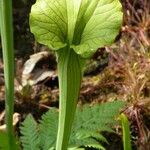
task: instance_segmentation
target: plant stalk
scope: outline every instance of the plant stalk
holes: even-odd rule
[[[14,63],[13,40],[13,35],[12,10],[12,1],[10,0],[1,0],[0,7],[0,21],[1,35],[3,54],[4,68],[5,86],[5,100],[6,118],[6,129],[8,137],[8,141],[10,149],[11,150],[12,148],[14,136],[13,133],[13,120],[14,102]]]
[[[131,143],[131,139],[130,132],[129,123],[128,119],[125,114],[122,113],[120,116],[122,126],[123,134],[123,144],[124,150],[132,150]]]
[[[82,72],[81,59],[73,50],[68,47],[61,50],[57,53],[58,59],[58,65],[59,85],[60,92],[59,111],[59,122],[57,138],[56,146],[56,150],[67,150],[68,146],[68,143],[71,131],[72,125],[73,122],[76,109],[77,102],[79,94],[81,81],[82,77]]]

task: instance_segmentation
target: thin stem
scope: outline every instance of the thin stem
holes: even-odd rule
[[[72,49],[68,48],[64,49],[62,49],[58,54],[58,66],[59,84],[60,94],[59,119],[58,135],[57,136],[56,150],[67,150],[69,138],[70,137],[71,129],[74,118],[78,97],[80,89],[81,80],[82,76],[82,72],[81,61],[79,57]]]
[[[6,128],[8,136],[8,142],[11,150],[12,148],[14,136],[13,135],[13,129],[12,120],[14,108],[13,106],[14,104],[14,61],[13,42],[13,36],[12,17],[12,1],[10,0],[1,0],[0,19],[1,19],[0,21],[1,35],[3,52],[4,66],[5,85],[5,100],[6,118]]]
[[[125,114],[122,113],[120,116],[122,126],[123,134],[123,144],[124,150],[132,150],[131,145],[131,141],[130,130],[129,123],[128,119]]]

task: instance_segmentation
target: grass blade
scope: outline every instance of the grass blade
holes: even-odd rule
[[[132,150],[131,145],[130,130],[129,126],[129,122],[125,114],[122,113],[120,116],[122,126],[123,132],[123,144],[124,150]]]
[[[1,35],[3,54],[4,68],[5,86],[5,100],[6,118],[6,123],[7,127],[6,128],[7,132],[9,149],[12,149],[15,142],[14,141],[13,126],[12,124],[13,120],[13,116],[14,106],[13,108],[14,102],[14,61],[13,42],[13,37],[12,12],[12,1],[10,0],[1,0],[0,7],[0,21]]]

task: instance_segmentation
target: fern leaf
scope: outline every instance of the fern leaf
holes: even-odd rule
[[[40,120],[39,131],[40,140],[40,144],[42,148],[42,150],[47,150],[52,147],[55,147],[55,144],[57,135],[58,121],[58,111],[57,113],[56,109],[52,108],[54,109],[52,109],[42,116],[42,119]]]
[[[106,150],[103,146],[99,144],[100,145],[94,144],[90,144],[86,146],[85,144],[85,147],[98,149],[99,150]]]
[[[116,102],[111,102],[99,105],[95,105],[91,107],[88,105],[83,106],[82,109],[82,110],[78,108],[77,110],[73,128],[72,130],[72,134],[70,139],[70,143],[73,144],[83,146],[87,146],[98,145],[103,149],[100,143],[100,142],[104,142],[107,143],[107,141],[104,136],[99,133],[102,131],[114,132],[112,129],[113,126],[116,122],[114,118],[115,118],[115,116],[119,114],[119,109],[123,107],[124,105],[124,103],[120,101],[114,101]],[[86,145],[87,141],[85,140],[88,140],[88,144]]]
[[[119,114],[119,109],[123,107],[124,105],[124,103],[120,101],[114,101],[116,102],[111,102],[99,105],[95,105],[91,107],[88,105],[83,106],[82,110],[78,108],[77,112],[78,111],[75,122],[76,126],[76,130],[83,128],[93,130],[105,131],[105,126],[107,131],[111,126],[112,126],[116,123],[115,119],[114,119],[117,114]]]
[[[23,148],[23,150],[40,150],[39,147],[39,142],[38,131],[37,124],[33,117],[31,116],[33,115],[28,115],[22,124],[20,128],[20,131],[22,135],[20,139],[21,139],[22,144]]]
[[[80,130],[80,132],[77,132],[76,137],[79,139],[93,138],[99,141],[101,141],[107,143],[108,143],[107,139],[102,135],[99,133],[100,132],[89,130],[91,131],[84,130]]]
[[[116,102],[111,102],[100,105],[95,105],[91,107],[88,105],[82,106],[82,110],[78,108],[76,112],[76,115],[75,120],[73,126],[69,144],[72,147],[81,147],[79,146],[92,147],[102,150],[106,149],[101,145],[101,142],[108,143],[106,139],[101,133],[101,131],[104,131],[113,132],[112,127],[116,122],[114,118],[119,114],[119,109],[123,107],[124,103],[120,101],[114,101]],[[44,150],[53,149],[55,146],[58,124],[58,113],[55,108],[53,108],[43,115],[41,121],[40,119],[39,129],[40,147]]]
[[[85,148],[73,147],[69,148],[66,150],[85,150]]]

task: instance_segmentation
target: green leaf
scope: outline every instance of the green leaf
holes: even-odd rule
[[[41,121],[40,119],[39,129],[40,145],[42,148],[42,150],[47,150],[51,147],[55,147],[56,143],[57,132],[58,124],[58,111],[57,113],[56,109],[50,109],[50,111],[49,111],[45,114],[43,115]]]
[[[118,33],[119,32],[122,21],[122,8],[120,3],[119,0],[94,0],[95,1],[88,0],[88,6],[86,5],[82,7],[81,8],[81,12],[83,15],[79,18],[82,18],[77,22],[79,22],[76,30],[76,38],[81,40],[80,41],[80,43],[74,43],[79,45],[73,45],[72,47],[76,52],[77,53],[84,57],[89,57],[94,54],[97,49],[97,48],[102,47],[109,45],[113,43],[115,38]],[[94,3],[97,4],[94,8],[96,9],[91,9],[87,14],[86,16],[86,13],[84,13],[86,8],[88,12],[88,8]],[[83,0],[83,6],[86,1]],[[81,31],[78,29],[83,28]],[[90,15],[90,19],[89,17]]]
[[[124,150],[132,150],[131,145],[131,141],[130,130],[129,123],[128,119],[126,115],[122,113],[120,116],[121,124],[122,124],[123,136],[123,144]]]
[[[66,150],[86,150],[84,148],[72,147],[73,148],[69,148]]]
[[[116,122],[117,121],[113,118],[119,113],[119,109],[123,107],[125,104],[124,102],[120,101],[115,101],[113,102],[108,102],[100,105],[96,105],[92,106],[92,107],[88,105],[84,105],[82,109],[78,108],[76,113],[75,124],[76,131],[79,131],[79,129],[98,130],[101,131],[112,131],[110,127],[111,124],[111,126],[114,125]]]
[[[100,145],[94,144],[90,144],[85,147],[94,148],[95,148],[99,150],[106,150],[103,146],[99,144]]]
[[[99,105],[99,104],[93,106],[85,105],[81,108],[83,109],[78,108],[76,112],[76,115],[71,135],[69,144],[70,148],[72,147],[77,148],[81,146],[87,147],[91,147],[99,149],[103,149],[105,148],[101,145],[102,141],[104,143],[108,143],[106,138],[101,134],[101,131],[104,131],[113,132],[112,127],[112,125],[117,121],[113,118],[119,114],[119,109],[123,107],[125,103],[121,101],[115,101]],[[38,150],[39,146],[42,150],[51,150],[55,149],[58,124],[58,112],[55,108],[51,108],[49,111],[44,114],[39,122],[39,123],[38,127],[37,124],[31,115],[27,116],[21,127],[21,141],[25,150],[31,150],[31,144],[33,149],[32,150],[36,149]]]
[[[119,0],[38,0],[33,6],[31,10],[30,19],[30,24],[31,30],[34,34],[37,41],[48,46],[53,50],[57,50],[64,47],[68,44],[73,48],[75,52],[83,57],[89,57],[94,54],[97,48],[112,44],[119,31],[122,21],[122,8]]]
[[[21,128],[20,126],[20,131],[22,135],[21,137],[22,147],[23,145],[23,150],[39,150],[39,140],[38,133],[37,124],[33,117],[31,116],[33,115],[28,115],[22,124]]]
[[[76,115],[74,122],[70,139],[70,144],[71,146],[75,146],[96,145],[101,147],[103,146],[99,143],[103,142],[107,143],[107,141],[103,135],[101,133],[102,131],[113,132],[112,127],[118,122],[113,118],[115,117],[119,114],[119,110],[125,106],[125,103],[121,101],[113,101],[115,102],[110,102],[99,105],[98,104],[93,106],[85,105],[81,108],[83,109],[77,108]]]
[[[52,49],[55,50],[65,47],[66,43],[67,33],[67,15],[66,4],[66,0],[37,0],[35,4],[32,7],[30,17],[30,24],[31,30],[34,34],[37,41],[48,46]]]
[[[107,143],[108,143],[108,142],[104,136],[99,133],[95,131],[90,130],[90,131],[84,129],[83,131],[81,128],[79,133],[78,131],[76,135],[77,139],[81,139],[82,140],[88,138],[92,138],[90,137],[97,139],[95,140],[101,141]]]

